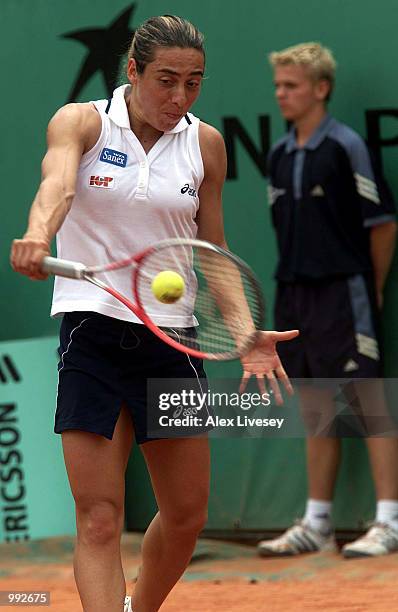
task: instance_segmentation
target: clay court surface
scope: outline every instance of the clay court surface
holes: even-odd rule
[[[162,612],[284,612],[308,610],[349,611],[353,612],[372,611],[387,612],[398,611],[398,554],[374,559],[344,560],[337,554],[313,554],[298,558],[268,560],[258,558],[252,546],[208,540],[200,540],[192,561],[182,580],[161,608]],[[72,569],[73,538],[65,537],[21,544],[0,544],[0,590],[35,591],[47,590],[51,592],[51,609],[55,612],[82,612],[74,583]],[[123,558],[130,593],[139,565],[140,534],[126,534],[123,538]],[[12,610],[16,607],[4,606],[3,610]]]

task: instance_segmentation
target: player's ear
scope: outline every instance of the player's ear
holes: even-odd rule
[[[133,57],[128,60],[127,71],[127,76],[130,83],[132,85],[136,84],[138,76],[136,61]]]
[[[325,79],[320,79],[316,84],[316,93],[317,99],[325,102],[330,92],[330,86],[331,88],[329,81]]]

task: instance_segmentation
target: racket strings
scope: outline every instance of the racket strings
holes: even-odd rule
[[[195,247],[184,245],[172,245],[155,251],[146,258],[139,269],[137,287],[140,299],[148,315],[156,322],[157,318],[162,315],[175,321],[168,331],[164,325],[160,327],[175,339],[175,329],[177,328],[179,343],[219,358],[226,358],[227,353],[235,356],[243,351],[254,337],[263,324],[263,305],[257,283],[248,268],[222,252],[204,247]],[[154,297],[151,286],[156,274],[166,270],[176,272],[183,278],[185,286],[183,296],[173,304],[163,304]]]

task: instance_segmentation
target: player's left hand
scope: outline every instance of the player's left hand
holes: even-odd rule
[[[241,360],[243,368],[243,374],[239,390],[240,394],[244,391],[251,376],[255,374],[260,392],[266,394],[267,392],[264,380],[264,375],[268,379],[270,387],[275,398],[276,404],[280,405],[284,403],[279,386],[278,379],[280,380],[289,394],[293,394],[293,388],[285,371],[276,350],[276,346],[277,342],[290,340],[298,336],[299,330],[291,330],[282,332],[272,331],[263,331],[259,333],[256,343],[253,347]]]

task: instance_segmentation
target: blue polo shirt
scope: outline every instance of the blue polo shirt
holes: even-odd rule
[[[269,154],[269,201],[279,249],[279,261],[276,272],[276,279],[285,282],[352,275],[369,272],[372,268],[369,244],[369,227],[395,220],[395,207],[392,195],[381,174],[376,167],[362,138],[349,127],[327,115],[303,148],[298,148],[294,128],[274,145]]]

